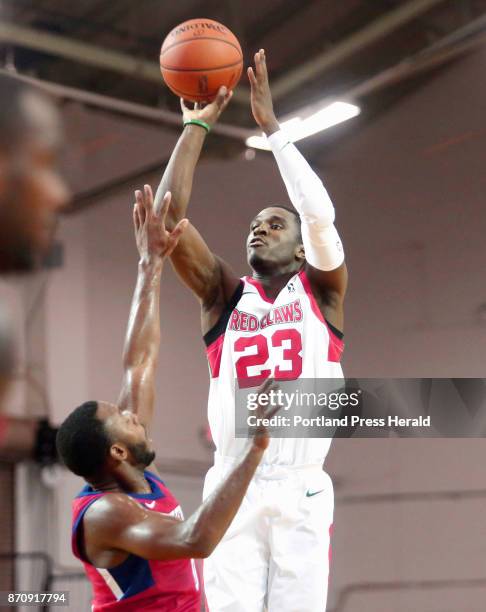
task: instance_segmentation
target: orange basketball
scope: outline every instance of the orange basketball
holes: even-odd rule
[[[168,34],[163,43],[160,55],[160,65],[163,78],[168,87],[178,96],[191,101],[209,101],[214,99],[220,86],[224,85],[230,90],[235,87],[241,76],[243,65],[243,57],[239,41],[231,31],[223,25],[216,21],[208,19],[192,19],[178,25]]]

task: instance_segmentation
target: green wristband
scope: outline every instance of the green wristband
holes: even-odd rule
[[[205,129],[207,133],[209,133],[211,128],[209,124],[201,120],[195,119],[186,120],[183,124],[184,127],[191,124],[200,126],[201,127]]]

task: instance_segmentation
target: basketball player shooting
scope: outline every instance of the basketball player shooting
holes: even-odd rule
[[[165,230],[164,220],[170,203],[170,194],[165,194],[160,213],[154,213],[151,187],[145,186],[144,192],[137,191],[134,215],[136,241],[140,256],[137,282],[132,302],[125,343],[123,360],[125,373],[118,404],[98,401],[87,402],[75,409],[62,424],[57,435],[58,451],[66,466],[89,483],[73,502],[72,546],[74,554],[82,561],[93,589],[93,611],[118,611],[199,612],[201,603],[201,582],[193,559],[208,556],[219,542],[235,515],[250,481],[269,442],[265,428],[258,429],[251,443],[228,476],[194,514],[184,521],[179,504],[163,482],[153,462],[155,457],[148,431],[151,424],[155,400],[154,378],[160,344],[159,299],[161,274],[164,260],[176,245],[188,221],[182,219],[170,233]],[[269,417],[277,411],[260,407],[261,417]],[[261,389],[267,393],[274,385],[269,383]]]
[[[180,277],[191,288],[201,303],[202,325],[211,375],[208,410],[211,430],[216,447],[215,463],[206,477],[204,495],[209,495],[235,464],[244,440],[234,438],[235,379],[255,382],[269,375],[279,379],[318,378],[341,378],[343,302],[348,280],[342,244],[334,224],[335,209],[321,181],[280,128],[273,111],[264,50],[255,54],[255,68],[248,69],[253,117],[268,139],[294,209],[276,204],[263,209],[251,220],[245,248],[252,275],[240,279],[223,259],[213,254],[195,227],[189,224],[171,258]],[[220,612],[261,612],[265,604],[269,612],[322,612],[326,607],[329,561],[330,530],[333,514],[333,487],[322,466],[330,445],[330,439],[273,439],[237,516],[217,549],[204,564],[205,588],[210,609]],[[161,181],[155,203],[170,188],[174,203],[167,217],[170,228],[186,215],[195,169],[206,135],[229,102],[232,94],[222,87],[213,103],[191,109],[181,100],[184,128]]]

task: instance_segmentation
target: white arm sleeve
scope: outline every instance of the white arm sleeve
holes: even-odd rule
[[[344,262],[344,252],[339,235],[334,225],[335,211],[331,200],[322,182],[312,169],[306,160],[283,132],[279,130],[268,137],[268,141],[276,160],[290,199],[301,219],[302,235],[306,259],[313,267],[325,271],[335,270]]]

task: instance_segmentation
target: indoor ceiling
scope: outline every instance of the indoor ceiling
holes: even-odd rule
[[[167,33],[180,22],[195,17],[207,17],[224,22],[240,39],[246,65],[250,64],[254,51],[265,47],[277,114],[281,116],[330,97],[338,97],[358,102],[365,109],[359,121],[366,121],[402,97],[462,53],[481,42],[486,26],[486,0],[266,0],[178,0],[82,0],[75,2],[60,0],[0,0],[0,60],[5,68],[62,86],[58,95],[77,96],[69,88],[94,94],[91,104],[126,104],[117,111],[137,116],[145,108],[145,120],[178,125],[179,100],[164,86],[159,72],[158,57],[161,43]],[[251,116],[246,78],[245,74],[224,117],[228,135],[242,147],[245,133],[255,127]],[[337,129],[334,134],[310,139],[321,145],[346,133],[346,129]],[[150,116],[151,108],[160,113]],[[219,147],[229,139],[220,139]]]

